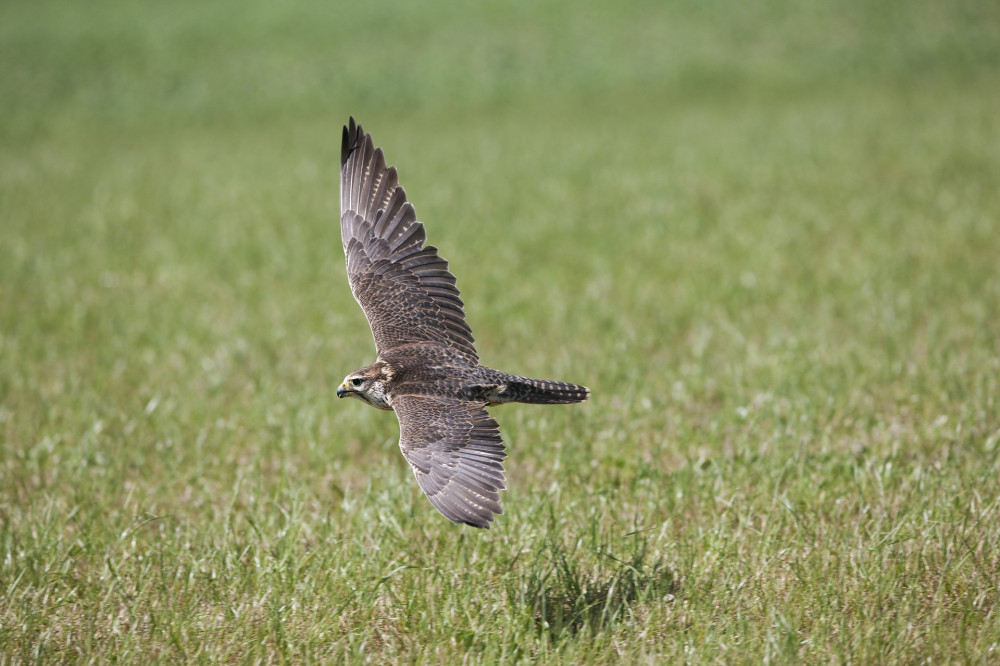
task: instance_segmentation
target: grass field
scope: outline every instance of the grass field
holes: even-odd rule
[[[983,0],[635,2],[358,3],[348,10],[320,2],[99,2],[0,3],[0,618],[0,664],[77,662],[666,663],[677,662],[998,663],[1000,651],[1000,4]],[[421,495],[398,449],[395,417],[333,395],[344,374],[374,359],[369,330],[347,287],[337,224],[340,128],[352,113],[373,132],[457,277],[483,362],[513,372],[588,384],[592,400],[574,407],[505,406],[494,410],[509,448],[506,512],[489,532],[451,525]]]

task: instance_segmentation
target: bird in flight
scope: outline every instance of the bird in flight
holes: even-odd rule
[[[516,376],[480,365],[470,327],[466,322],[456,280],[434,246],[425,245],[426,233],[398,181],[396,167],[387,167],[382,150],[352,117],[343,130],[341,160],[341,233],[351,291],[366,315],[375,341],[377,361],[347,375],[337,390],[338,398],[353,397],[379,409],[395,411],[400,425],[399,447],[432,505],[450,521],[488,529],[495,516],[502,513],[499,491],[506,489],[502,462],[506,454],[497,423],[487,412],[485,407],[511,402],[558,404],[583,402],[591,391],[581,385]]]

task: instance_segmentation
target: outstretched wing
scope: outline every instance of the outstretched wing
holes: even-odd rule
[[[400,448],[413,470],[419,484],[435,508],[449,520],[487,529],[496,514],[501,514],[499,491],[505,488],[502,462],[506,454],[497,423],[488,415],[482,402],[469,402],[451,398],[413,395],[393,397],[393,406],[400,424]]]
[[[341,163],[341,229],[350,285],[370,324],[378,354],[409,343],[437,342],[466,354],[474,365],[478,360],[471,331],[466,321],[455,278],[448,270],[448,265],[433,246],[425,246],[425,232],[398,181],[395,167],[386,167],[382,150],[374,147],[372,139],[352,118],[343,131]]]

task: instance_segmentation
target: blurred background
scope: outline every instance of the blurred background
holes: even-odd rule
[[[323,392],[372,355],[363,319],[346,288],[337,231],[340,127],[352,114],[374,134],[460,281],[485,362],[528,374],[568,374],[629,406],[676,395],[736,407],[776,387],[806,385],[850,405],[858,384],[882,382],[872,394],[896,400],[913,355],[956,353],[971,368],[985,360],[960,350],[995,333],[998,286],[996,275],[1000,10],[992,2],[789,2],[483,3],[461,8],[445,3],[177,2],[7,3],[0,9],[2,188],[3,385],[7,401],[55,400],[69,390],[99,412],[110,395],[163,409],[175,396],[219,396],[219,406],[196,400],[185,408],[229,411],[236,389]],[[909,370],[934,383],[945,365],[918,365]],[[825,366],[848,385],[829,386]]]

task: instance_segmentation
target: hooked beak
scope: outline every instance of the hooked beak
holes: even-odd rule
[[[340,386],[339,386],[336,392],[338,398],[342,398],[350,392],[342,385]]]

